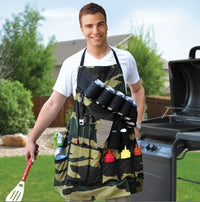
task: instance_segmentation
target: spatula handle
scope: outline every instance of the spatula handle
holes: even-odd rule
[[[22,176],[21,181],[25,181],[27,176],[32,164],[33,164],[31,157],[30,157],[27,162],[27,164],[25,168],[24,172]],[[39,146],[40,145],[36,144],[35,155],[39,154],[38,153]]]
[[[25,181],[27,176],[32,164],[32,161],[31,156],[28,160],[28,161],[23,174],[21,180],[21,181]]]

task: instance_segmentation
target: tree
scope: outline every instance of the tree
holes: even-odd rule
[[[143,33],[142,27],[140,31],[139,29],[139,34],[137,33],[128,40],[128,42],[127,46],[122,45],[119,47],[128,51],[133,55],[136,61],[138,69],[139,74],[141,78],[142,83],[144,87],[146,96],[147,95],[159,95],[163,93],[165,78],[165,73],[163,69],[163,65],[164,63],[161,59],[160,55],[156,53],[158,52],[157,51],[155,42],[151,38],[150,31],[147,32],[146,35]]]
[[[54,37],[50,39],[46,47],[42,44],[42,39],[41,34],[39,34],[37,30],[39,26],[39,22],[45,18],[40,15],[38,10],[34,10],[28,5],[26,5],[24,11],[16,15],[12,15],[13,20],[9,21],[7,18],[3,28],[3,34],[1,34],[0,55],[0,67],[1,65],[0,73],[1,71],[0,77],[5,79],[16,80],[20,81],[24,86],[25,88],[30,90],[34,96],[39,95],[49,95],[52,89],[54,83],[53,78],[54,67],[55,60],[53,56],[55,40]]]

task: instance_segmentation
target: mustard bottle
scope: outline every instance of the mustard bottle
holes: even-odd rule
[[[124,150],[122,150],[121,155],[121,159],[126,159],[131,157],[131,153],[126,147],[125,145]]]

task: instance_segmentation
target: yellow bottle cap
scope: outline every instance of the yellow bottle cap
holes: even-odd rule
[[[131,157],[131,153],[128,149],[127,151],[126,145],[123,151],[122,149],[121,155],[121,159],[131,158],[129,157]]]

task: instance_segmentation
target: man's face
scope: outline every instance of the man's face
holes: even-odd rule
[[[81,20],[81,24],[80,26],[81,30],[87,41],[87,45],[91,47],[100,47],[106,44],[107,44],[106,38],[107,36],[107,26],[104,15],[100,13],[95,13],[97,14],[87,14],[82,16]]]

